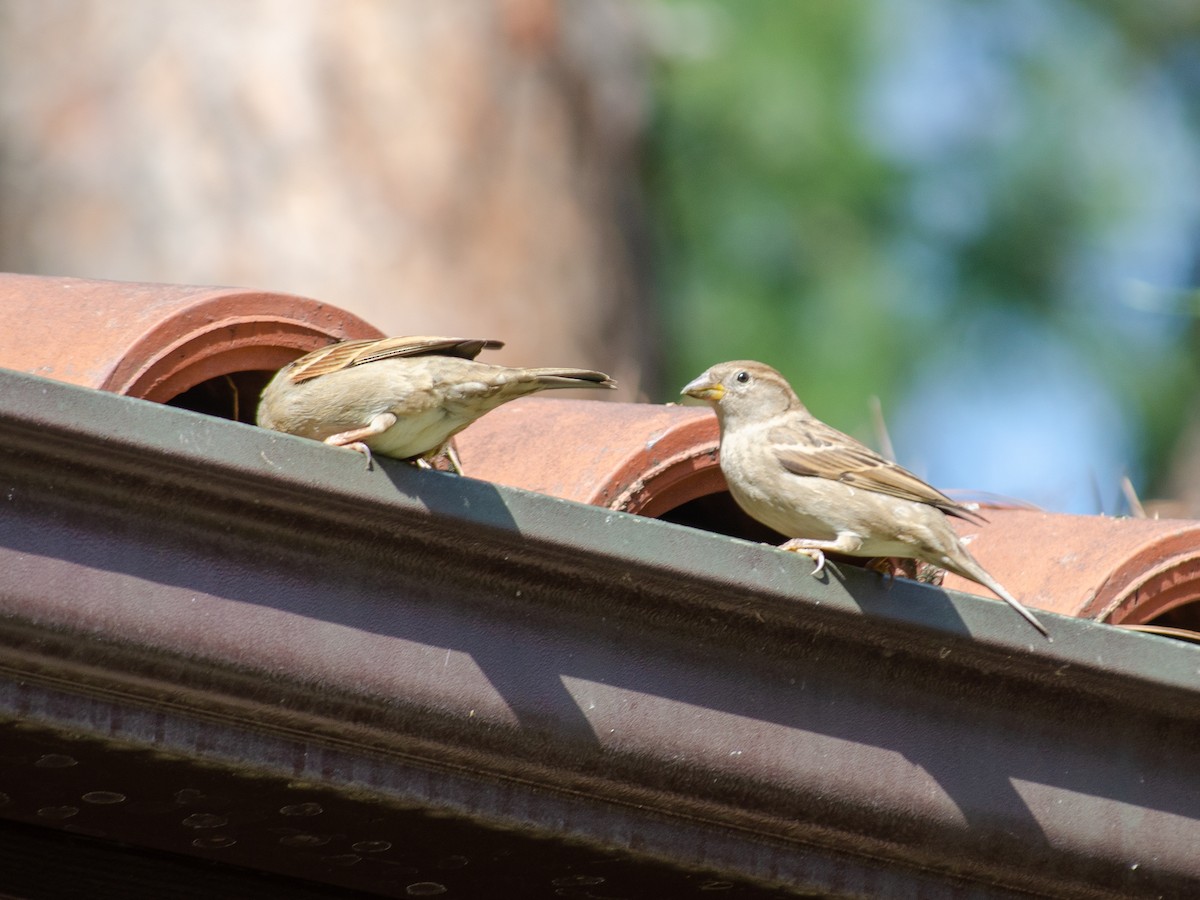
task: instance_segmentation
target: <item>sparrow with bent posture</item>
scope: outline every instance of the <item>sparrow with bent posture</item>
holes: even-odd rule
[[[1049,639],[1043,624],[982,568],[947,521],[948,514],[977,524],[984,521],[977,513],[957,503],[911,473],[811,415],[784,378],[771,367],[751,360],[720,363],[687,385],[681,393],[708,402],[715,408],[720,428],[720,466],[734,500],[748,515],[790,538],[781,548],[809,555],[815,562],[814,575],[823,569],[825,551],[872,558],[898,557],[922,560],[987,587]]]
[[[448,451],[451,438],[478,418],[506,402],[541,390],[568,388],[614,388],[616,383],[602,372],[569,368],[516,368],[475,362],[481,350],[502,348],[500,341],[421,336],[340,342],[306,354],[280,370],[262,392],[257,417],[259,426],[357,450],[370,460],[373,453],[428,465],[428,460]],[[451,462],[461,475],[461,467],[451,451]]]

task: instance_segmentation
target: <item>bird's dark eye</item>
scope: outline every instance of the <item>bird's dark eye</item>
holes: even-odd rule
[[[738,372],[735,376],[735,380],[739,383],[743,384],[747,383],[750,379],[750,374],[746,371],[743,370]]]

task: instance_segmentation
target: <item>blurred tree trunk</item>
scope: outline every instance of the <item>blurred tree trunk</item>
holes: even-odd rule
[[[0,269],[132,280],[251,286],[309,295],[354,311],[389,333],[441,333],[502,338],[510,344],[496,359],[513,363],[595,365],[621,379],[626,398],[645,387],[655,341],[638,260],[644,259],[635,159],[647,96],[630,11],[624,3],[541,0],[441,0],[435,2],[280,0],[126,0],[120,3],[59,0],[0,5]]]

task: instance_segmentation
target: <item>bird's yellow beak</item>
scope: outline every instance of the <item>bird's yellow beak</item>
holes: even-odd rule
[[[714,381],[706,373],[689,383],[682,389],[681,394],[697,399],[712,402],[718,402],[723,398],[724,388],[722,384]]]

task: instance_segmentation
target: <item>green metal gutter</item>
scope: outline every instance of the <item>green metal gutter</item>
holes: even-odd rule
[[[806,560],[765,546],[384,461],[368,472],[357,454],[175,409],[15,374],[0,373],[0,721],[0,818],[28,840],[66,828],[95,837],[87,852],[103,855],[106,842],[227,864],[231,884],[243,869],[386,896],[405,896],[413,885],[440,885],[448,896],[484,896],[498,882],[529,896],[685,896],[704,889],[742,898],[794,891],[853,897],[1183,896],[1200,892],[1200,648],[1049,615],[1055,643],[1047,644],[1001,604],[856,571],[815,581]]]

